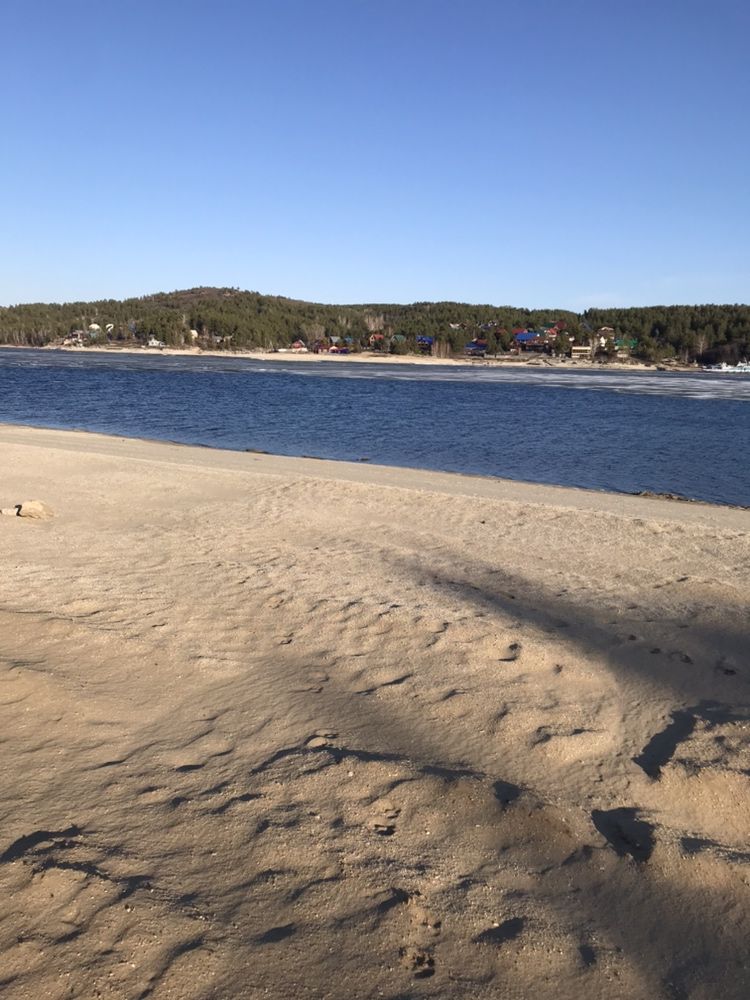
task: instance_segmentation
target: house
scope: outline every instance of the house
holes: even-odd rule
[[[561,345],[559,338],[564,329],[565,323],[555,323],[557,324],[544,326],[542,329],[542,337],[543,345],[542,349],[548,353],[555,354]]]
[[[163,348],[166,346],[164,342],[158,339],[153,336],[151,336],[147,342],[147,346],[151,348]]]
[[[615,338],[614,342],[616,350],[616,358],[619,360],[626,360],[631,356],[631,352],[637,347],[638,340],[634,338]]]
[[[487,340],[483,338],[476,338],[465,345],[464,352],[467,357],[480,358],[484,358],[487,351]]]
[[[313,353],[345,354],[349,354],[349,348],[345,339],[337,335],[329,335],[327,338],[316,341],[313,347]]]
[[[416,339],[417,348],[421,354],[432,354],[435,341],[434,337],[423,335],[419,335]]]
[[[292,343],[290,348],[293,352],[300,353],[306,353],[308,349],[305,343],[302,340],[298,339]]]
[[[571,351],[571,358],[574,360],[578,359],[585,360],[590,360],[592,357],[592,346],[589,344],[572,344],[570,349]]]
[[[549,344],[549,337],[545,334],[541,332],[533,330],[519,330],[514,332],[513,343],[517,350],[524,351],[543,352],[548,350]]]

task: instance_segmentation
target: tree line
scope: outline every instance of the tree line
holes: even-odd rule
[[[417,337],[434,337],[445,354],[462,354],[466,342],[480,336],[487,341],[489,353],[509,349],[515,329],[542,329],[560,322],[572,343],[585,343],[602,326],[614,329],[614,337],[638,341],[633,353],[650,361],[674,356],[686,361],[738,360],[750,353],[750,305],[712,305],[590,309],[580,314],[564,310],[538,310],[447,302],[407,304],[324,305],[230,288],[198,288],[123,300],[64,303],[33,303],[0,308],[0,343],[22,346],[42,346],[57,342],[79,330],[92,342],[145,343],[152,337],[172,347],[200,346],[231,350],[286,348],[298,338],[307,344],[339,337],[355,352],[369,345],[372,335],[381,333],[385,342],[401,353],[417,350]]]

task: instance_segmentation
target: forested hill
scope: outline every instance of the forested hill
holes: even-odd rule
[[[415,348],[418,335],[435,337],[444,344],[446,353],[462,353],[467,340],[480,335],[488,340],[490,349],[507,347],[514,329],[541,329],[560,323],[573,340],[584,343],[600,327],[613,328],[615,337],[638,340],[634,354],[651,359],[670,357],[735,360],[750,353],[750,305],[710,305],[588,310],[580,314],[558,309],[538,310],[444,302],[403,305],[325,305],[227,288],[198,288],[130,299],[58,304],[28,304],[0,308],[0,343],[39,346],[55,342],[78,330],[96,342],[146,342],[152,337],[170,346],[205,345],[229,349],[272,348],[287,347],[298,338],[308,343],[332,337],[345,338],[353,351],[367,345],[372,334],[382,333],[402,352]]]

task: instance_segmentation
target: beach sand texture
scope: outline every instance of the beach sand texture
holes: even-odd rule
[[[55,509],[53,520],[0,517],[0,979],[4,1000],[62,998],[503,998],[729,1000],[750,996],[750,745],[748,609],[750,594],[750,512],[421,472],[216,451],[74,433],[3,427],[0,431],[0,507],[37,497]]]

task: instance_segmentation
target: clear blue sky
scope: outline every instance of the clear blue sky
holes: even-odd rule
[[[128,296],[205,284],[226,285],[328,302],[452,300],[540,307],[748,301],[750,279],[750,5],[744,0],[233,0],[2,0],[0,22],[4,40],[0,92],[0,303]]]

